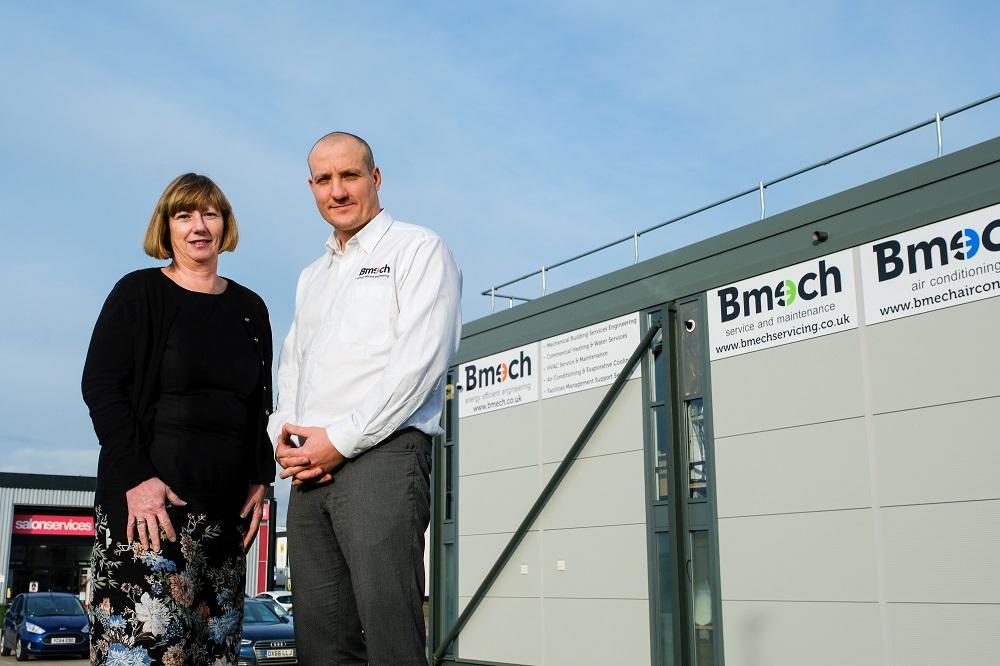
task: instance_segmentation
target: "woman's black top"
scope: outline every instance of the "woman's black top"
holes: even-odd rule
[[[119,282],[108,297],[94,330],[84,371],[83,391],[102,448],[98,472],[98,500],[115,496],[156,475],[186,500],[215,504],[220,499],[243,502],[248,484],[273,482],[274,464],[266,426],[271,409],[270,373],[271,359],[271,334],[266,308],[258,295],[230,280],[223,294],[207,294],[185,290],[156,268],[131,273]]]
[[[150,447],[150,460],[162,480],[184,499],[195,498],[214,504],[233,498],[245,499],[251,465],[246,443],[254,406],[252,402],[254,389],[259,384],[262,371],[252,339],[247,336],[239,301],[229,289],[218,295],[189,291],[170,281],[173,286],[171,297],[177,305],[177,313],[169,330],[160,370],[160,392],[154,406],[153,429]]]

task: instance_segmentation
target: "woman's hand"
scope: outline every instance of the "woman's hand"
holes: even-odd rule
[[[252,484],[249,488],[247,497],[243,507],[239,516],[244,519],[251,515],[251,521],[243,541],[244,552],[247,552],[252,544],[257,534],[263,513],[263,503],[266,486],[262,484]]]
[[[161,529],[171,542],[176,542],[176,534],[166,511],[167,507],[173,505],[182,506],[187,504],[156,476],[146,480],[126,492],[128,510],[127,541],[132,544],[136,531],[144,551],[151,546],[154,551],[160,551],[160,533]]]

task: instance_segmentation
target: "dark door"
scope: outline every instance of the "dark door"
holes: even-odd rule
[[[647,422],[647,484],[653,665],[662,666],[720,666],[723,662],[721,651],[714,479],[707,384],[708,370],[701,299],[693,296],[647,311],[645,326],[662,325],[661,335],[656,338],[648,357],[644,381]]]

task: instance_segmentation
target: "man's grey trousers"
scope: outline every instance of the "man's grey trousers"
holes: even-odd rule
[[[334,482],[320,487],[293,486],[289,502],[287,524],[294,604],[293,612],[298,661],[304,666],[350,665],[395,666],[426,665],[424,620],[422,607],[425,579],[423,553],[430,508],[430,437],[410,427],[400,431],[345,464],[334,473]]]

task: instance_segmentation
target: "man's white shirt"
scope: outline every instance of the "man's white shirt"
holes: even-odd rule
[[[333,445],[348,459],[374,446],[399,429],[413,426],[430,435],[439,434],[446,370],[460,338],[461,271],[442,239],[430,230],[395,220],[384,209],[341,248],[332,232],[324,255],[302,271],[297,285],[294,321],[281,350],[277,378],[278,400],[267,429],[274,443],[284,423],[324,427]]]

